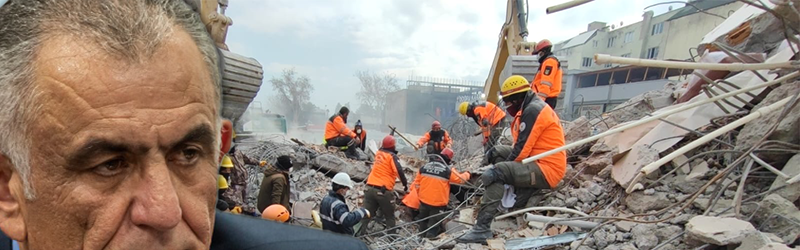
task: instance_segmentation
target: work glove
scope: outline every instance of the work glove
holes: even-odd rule
[[[355,137],[355,143],[356,145],[360,145],[361,143],[361,139],[357,137],[356,139]]]
[[[406,186],[405,186],[403,191],[403,195],[404,194],[408,193],[409,188]]]
[[[481,179],[483,183],[484,186],[487,186],[499,180],[499,178],[497,170],[493,167],[487,170],[481,175]]]
[[[266,161],[260,161],[259,164],[260,167],[264,167],[267,163]]]

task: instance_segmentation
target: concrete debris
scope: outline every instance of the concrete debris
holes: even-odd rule
[[[619,231],[626,232],[630,232],[632,228],[636,225],[637,225],[636,223],[627,221],[617,221],[619,222],[615,222],[614,224]]]
[[[566,124],[563,129],[565,136],[566,143],[571,143],[587,137],[591,136],[592,128],[588,120],[584,115]]]
[[[733,218],[725,218],[705,216],[694,216],[686,225],[686,236],[702,242],[722,246],[741,243],[747,235],[758,232],[752,224],[748,222]]]
[[[659,226],[657,230],[656,228],[655,234],[659,241],[659,242],[663,242],[677,235],[682,232],[683,232],[683,228],[679,226],[671,225],[665,225],[663,226]]]
[[[759,250],[792,250],[793,248],[791,248],[783,244],[777,243],[769,243],[764,246],[758,249]],[[794,249],[796,250],[798,248],[794,248]]]
[[[777,121],[779,115],[784,110],[780,110],[781,112],[775,112],[768,114],[745,125],[736,138],[737,139],[735,149],[738,150],[745,150],[751,147],[763,137],[766,133],[768,128],[772,127]],[[775,131],[766,139],[770,140],[774,140],[794,144],[800,144],[800,108],[793,108],[779,124]],[[754,107],[755,110],[800,92],[800,81],[797,81],[789,83],[783,84],[770,92],[763,101]],[[780,165],[784,165],[792,155],[787,153],[761,153],[762,159],[769,159],[775,164]]]
[[[686,181],[696,181],[706,176],[710,169],[708,167],[708,163],[705,161],[701,161],[700,163],[695,165],[692,167],[690,172],[685,178]]]
[[[613,127],[619,124],[630,121],[641,119],[646,115],[656,110],[673,104],[674,100],[672,93],[672,86],[666,86],[665,89],[649,91],[634,97],[616,107],[608,113],[608,119],[605,120],[609,127]],[[605,126],[605,123],[601,122],[595,126]]]
[[[776,191],[775,193],[785,198],[789,201],[797,201],[800,197],[800,182],[796,182],[786,187],[781,190]],[[784,166],[784,167],[781,171],[791,177],[795,176],[800,175],[800,154],[795,154]],[[772,184],[770,189],[775,189],[782,186],[786,184],[787,179],[780,176],[778,176]]]
[[[745,250],[758,249],[765,246],[770,243],[772,243],[770,238],[766,234],[759,232],[755,233],[749,234],[743,239],[741,245],[735,249],[738,250]]]
[[[654,233],[656,226],[651,224],[640,224],[631,229],[631,231],[634,243],[638,249],[642,249],[647,250],[651,249],[657,245],[659,241],[657,237]]]
[[[628,195],[625,199],[626,204],[631,211],[635,213],[639,214],[654,210],[662,209],[667,207],[671,205],[671,201],[667,197],[666,193],[656,193],[652,195],[647,195],[642,192],[635,192]]]
[[[791,202],[776,194],[770,194],[759,203],[758,210],[754,213],[753,222],[759,225],[761,230],[765,232],[775,233],[785,241],[783,242],[793,242],[800,233],[800,210]]]
[[[612,158],[613,154],[610,152],[608,153],[602,154],[598,156],[586,158],[577,165],[575,166],[579,169],[583,169],[583,173],[590,174],[596,174],[605,169],[613,164]]]

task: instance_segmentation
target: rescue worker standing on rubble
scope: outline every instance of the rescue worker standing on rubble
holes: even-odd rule
[[[247,200],[247,182],[249,177],[248,170],[246,165],[257,165],[262,167],[267,163],[264,161],[256,161],[244,154],[242,151],[238,150],[236,145],[233,145],[230,150],[228,156],[232,162],[233,168],[230,174],[230,181],[228,189],[224,195],[230,200],[234,202],[234,204],[229,204],[230,207],[245,207],[245,203]],[[233,137],[235,141],[235,133]],[[255,211],[247,211],[251,213]]]
[[[417,144],[417,148],[420,149],[427,143],[427,148],[426,150],[427,154],[440,154],[444,148],[451,148],[452,144],[452,141],[447,131],[441,128],[441,123],[438,121],[434,121],[431,126],[431,130],[424,135],[424,136],[420,138]]]
[[[450,183],[462,184],[469,180],[472,175],[468,172],[460,173],[454,168],[449,167],[454,154],[451,148],[445,148],[440,155],[431,155],[428,163],[421,167],[416,176],[412,185],[418,192],[418,197],[420,202],[418,219],[423,219],[433,215],[437,215],[421,221],[420,231],[427,230],[423,236],[427,238],[434,238],[440,234],[440,222],[446,216],[443,214],[439,215],[442,211],[446,209],[449,202],[450,192]]]
[[[360,146],[361,142],[354,132],[349,129],[346,124],[349,113],[349,109],[346,107],[341,107],[337,114],[329,118],[326,124],[324,137],[327,146],[342,147],[347,147],[346,153],[348,157],[356,157],[355,148]]]
[[[552,108],[545,103],[532,92],[526,79],[518,75],[514,75],[505,80],[501,88],[501,94],[509,114],[514,114],[514,120],[511,126],[511,131],[514,143],[512,147],[503,145],[495,147],[487,153],[489,161],[494,166],[485,171],[481,177],[485,190],[475,225],[467,234],[456,240],[462,243],[485,243],[487,239],[493,237],[490,225],[497,212],[511,208],[517,208],[525,206],[533,193],[539,190],[555,188],[564,176],[566,169],[566,153],[563,151],[526,164],[521,163],[523,159],[563,146],[565,143],[563,131],[558,118]]]
[[[491,149],[501,135],[503,130],[507,125],[504,119],[507,113],[491,102],[473,102],[475,103],[462,102],[459,106],[458,110],[460,114],[472,118],[481,129],[481,133],[484,138],[483,142],[484,148],[484,153]]]
[[[361,208],[351,211],[347,205],[345,199],[347,192],[353,188],[353,183],[348,174],[341,172],[335,175],[332,179],[332,187],[327,196],[323,198],[319,211],[323,230],[326,230],[342,234],[353,236],[355,232],[353,226],[364,218],[370,218],[370,213],[368,209]]]
[[[291,210],[289,199],[290,193],[289,176],[289,172],[293,165],[291,158],[287,155],[283,155],[278,157],[275,165],[265,170],[263,180],[260,187],[257,203],[258,211],[262,212],[269,206],[275,204],[279,204],[285,207],[286,209]]]
[[[356,139],[357,137],[361,143],[360,142],[360,147],[362,151],[365,151],[366,139],[367,134],[366,130],[363,129],[362,123],[359,119],[354,127],[354,131],[356,135]]]
[[[395,208],[392,202],[395,198],[394,193],[395,180],[399,177],[404,188],[404,192],[408,192],[408,184],[395,149],[396,141],[392,135],[387,135],[382,141],[381,148],[375,155],[375,159],[366,183],[367,185],[363,203],[365,208],[373,215],[380,209],[385,219],[386,228],[391,228],[395,227]],[[359,235],[363,235],[368,231],[367,229],[370,218],[368,217],[361,220],[361,226],[359,230]],[[396,232],[396,229],[391,229],[389,234]]]
[[[548,39],[544,39],[537,43],[533,53],[538,55],[539,68],[533,82],[533,89],[539,97],[541,97],[552,109],[556,109],[557,100],[562,88],[562,73],[560,61],[552,54],[552,44]]]

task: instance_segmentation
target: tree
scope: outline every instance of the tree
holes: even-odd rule
[[[361,106],[358,110],[370,110],[378,114],[373,113],[373,115],[380,115],[381,119],[383,119],[387,102],[386,97],[388,93],[396,91],[400,89],[395,75],[386,73],[372,73],[368,71],[357,71],[355,75],[359,80],[361,84],[361,88],[357,95],[360,101]]]
[[[292,120],[293,124],[298,125],[298,120],[302,111],[304,104],[309,102],[311,92],[313,91],[313,88],[308,77],[304,75],[299,75],[294,68],[289,69],[284,69],[280,78],[273,77],[270,82],[276,92],[276,99],[278,99],[283,109],[289,113],[285,114]]]

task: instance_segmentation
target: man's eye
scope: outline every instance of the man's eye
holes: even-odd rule
[[[109,177],[119,174],[128,166],[124,159],[115,159],[104,162],[93,168],[94,172],[102,176]]]
[[[170,157],[170,161],[176,164],[186,166],[193,165],[202,157],[203,151],[196,147],[186,147],[177,152]]]

